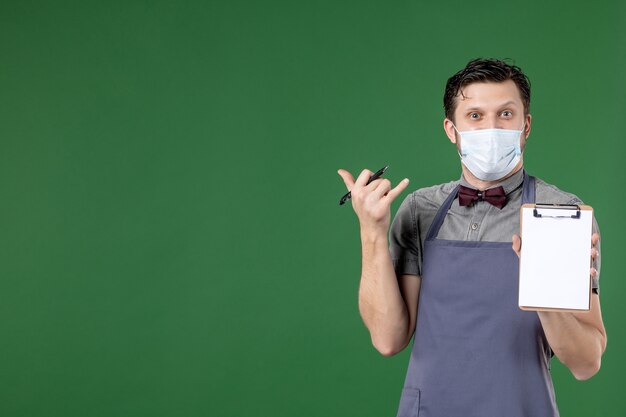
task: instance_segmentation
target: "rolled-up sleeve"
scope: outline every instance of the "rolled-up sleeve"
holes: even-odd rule
[[[420,257],[418,221],[416,212],[415,195],[412,193],[406,197],[400,206],[395,216],[390,229],[390,252],[396,274],[398,277],[405,274],[412,275],[420,275]]]

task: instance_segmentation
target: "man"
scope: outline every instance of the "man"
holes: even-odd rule
[[[522,417],[559,416],[548,366],[553,353],[580,380],[588,379],[598,371],[606,343],[598,293],[599,237],[595,223],[591,245],[593,293],[590,312],[541,312],[521,311],[518,306],[519,210],[522,203],[582,204],[578,198],[525,173],[523,166],[523,150],[531,130],[530,83],[520,68],[495,59],[476,59],[449,79],[444,94],[444,131],[461,158],[462,176],[460,180],[414,191],[401,204],[391,227],[389,245],[390,203],[409,185],[406,178],[393,189],[388,179],[378,179],[367,185],[371,172],[365,169],[356,180],[346,170],[338,170],[351,194],[353,207],[359,219],[362,248],[362,272],[359,291],[359,309],[375,348],[386,357],[404,350],[415,333],[412,353],[397,416],[443,417],[492,416]]]

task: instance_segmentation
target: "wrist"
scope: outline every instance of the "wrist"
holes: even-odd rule
[[[361,228],[360,232],[362,244],[376,245],[383,244],[387,246],[388,242],[387,237],[387,230],[380,228],[375,228],[369,229]]]

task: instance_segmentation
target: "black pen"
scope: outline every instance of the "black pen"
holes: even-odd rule
[[[375,180],[382,176],[383,173],[387,170],[388,166],[388,165],[380,169],[375,173],[368,179],[367,184],[369,184]],[[347,192],[341,199],[339,203],[339,205],[343,205],[347,200],[351,198],[351,192]]]

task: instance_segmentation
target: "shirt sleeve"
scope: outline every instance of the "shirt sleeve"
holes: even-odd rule
[[[395,216],[390,229],[390,252],[396,274],[398,277],[405,274],[412,275],[420,275],[420,255],[418,225],[414,194],[409,194],[405,199],[400,206]]]

